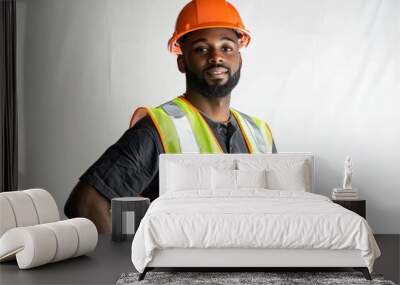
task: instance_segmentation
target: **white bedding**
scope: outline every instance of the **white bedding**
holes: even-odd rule
[[[216,197],[216,192],[208,195],[206,191],[190,191],[166,193],[153,202],[142,221],[134,238],[132,246],[132,261],[136,269],[141,273],[152,259],[154,249],[177,248],[276,248],[329,249],[359,249],[366,265],[372,273],[373,261],[381,254],[368,223],[360,216],[334,203],[324,196],[307,192],[252,189],[243,189],[239,191],[219,191],[220,196]]]

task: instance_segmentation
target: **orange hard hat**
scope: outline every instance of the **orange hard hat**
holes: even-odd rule
[[[238,12],[234,6],[225,0],[193,0],[185,6],[181,11],[177,19],[174,33],[168,42],[168,48],[172,53],[181,54],[182,52],[180,47],[178,41],[184,35],[196,30],[211,28],[227,28],[234,29],[240,36],[239,43],[241,47],[246,46],[249,44],[251,37],[250,33],[245,27]]]

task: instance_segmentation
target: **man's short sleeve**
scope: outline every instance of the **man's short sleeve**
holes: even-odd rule
[[[116,143],[107,149],[97,161],[80,177],[80,181],[92,186],[103,195],[109,199],[116,197],[129,196],[136,196],[144,191],[158,175],[158,158],[161,151],[158,136],[148,117],[146,117],[135,125],[133,128],[128,129]]]
[[[272,153],[278,153],[274,140],[272,142]]]

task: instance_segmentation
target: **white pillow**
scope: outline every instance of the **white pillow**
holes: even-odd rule
[[[174,163],[170,163],[168,166],[168,172],[167,183],[166,187],[167,191],[183,191],[187,190],[210,189],[211,187],[211,167],[178,164]]]
[[[280,190],[304,191],[307,191],[307,186],[304,168],[304,164],[300,164],[293,168],[279,169],[280,168],[269,170],[267,173],[268,187],[269,189]]]
[[[212,188],[214,190],[227,190],[231,191],[237,189],[236,182],[236,170],[228,169],[222,169],[212,168],[211,174]]]
[[[241,170],[254,170],[267,169],[267,188],[275,190],[309,191],[311,191],[310,172],[308,165],[308,160],[278,159],[244,159],[238,161],[238,168]]]
[[[236,170],[237,187],[238,189],[243,188],[267,188],[268,184],[267,183],[267,173],[266,169],[262,169],[264,170]]]

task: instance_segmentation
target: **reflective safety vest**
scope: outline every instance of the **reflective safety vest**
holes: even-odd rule
[[[197,109],[183,96],[180,96],[155,108],[139,107],[133,114],[130,123],[131,128],[142,118],[149,115],[158,133],[165,153],[223,153],[223,150],[214,134],[205,120]],[[258,118],[251,117],[236,110],[230,109],[238,124],[246,144],[249,153],[272,153],[273,144],[273,140],[271,131],[267,124]]]

